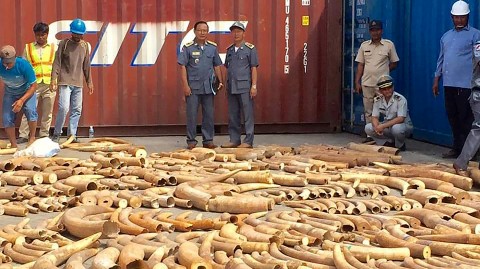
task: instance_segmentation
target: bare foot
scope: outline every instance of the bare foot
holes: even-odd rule
[[[27,144],[27,147],[31,145],[35,140],[35,138],[31,138],[31,140],[30,138]]]
[[[462,169],[459,167],[458,167],[454,162],[453,167],[455,170],[456,174],[459,174],[457,175],[461,174]]]

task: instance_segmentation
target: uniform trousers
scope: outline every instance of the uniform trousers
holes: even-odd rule
[[[196,136],[197,118],[198,108],[200,104],[202,107],[202,125],[201,127],[203,143],[205,145],[213,143],[214,131],[214,94],[198,94],[192,93],[191,95],[186,97],[187,119],[187,144],[197,144]]]
[[[246,135],[243,142],[253,146],[254,136],[254,100],[250,96],[250,92],[235,94],[228,93],[228,103],[229,121],[228,130],[230,138],[230,142],[236,144],[240,144],[241,140],[241,114],[243,110],[243,114],[245,123],[245,131]]]
[[[372,123],[370,123],[365,126],[365,133],[374,139],[377,145],[381,145],[385,144],[388,140],[394,140],[395,144],[395,147],[399,148],[403,146],[405,142],[405,138],[409,136],[412,132],[412,127],[404,123],[396,124],[390,127],[383,130],[383,135],[378,135],[375,131]]]
[[[474,119],[473,124],[472,122],[471,129],[467,137],[460,155],[454,162],[458,167],[462,169],[466,169],[469,161],[473,158],[480,146],[480,91],[474,90],[471,93],[469,102],[473,113]]]
[[[364,107],[364,112],[365,120],[366,124],[371,123],[372,111],[373,111],[374,97],[379,94],[378,89],[378,87],[363,86],[362,84],[363,103]]]

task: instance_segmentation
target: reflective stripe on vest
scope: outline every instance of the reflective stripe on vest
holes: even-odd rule
[[[54,43],[50,44],[50,50],[43,49],[42,53],[42,57],[41,59],[35,46],[35,41],[26,45],[26,56],[27,60],[31,63],[35,72],[37,80],[37,84],[42,82],[46,84],[50,84],[51,80],[51,74],[55,51],[54,50]]]

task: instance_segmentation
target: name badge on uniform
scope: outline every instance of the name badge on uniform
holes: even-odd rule
[[[193,51],[192,54],[192,56],[200,56],[201,54],[201,52],[199,51]]]

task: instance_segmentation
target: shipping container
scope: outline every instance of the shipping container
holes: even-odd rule
[[[257,47],[259,55],[259,67],[258,96],[255,102],[255,119],[258,132],[302,132],[339,131],[341,124],[342,1],[311,0],[139,0],[36,0],[2,0],[2,13],[0,23],[5,26],[0,37],[0,44],[12,44],[20,53],[28,42],[33,41],[32,26],[42,20],[50,25],[49,40],[53,42],[69,37],[69,22],[78,17],[86,21],[87,31],[85,38],[92,46],[92,68],[95,91],[93,95],[84,94],[83,112],[80,127],[95,126],[96,135],[107,135],[183,134],[185,122],[185,105],[182,94],[177,56],[182,46],[193,39],[193,26],[196,21],[203,20],[208,22],[210,32],[209,39],[217,43],[221,56],[232,42],[229,29],[234,21],[239,20],[246,24],[246,39]],[[225,132],[228,120],[226,95],[220,92],[215,101],[215,121],[217,131]],[[86,135],[89,128],[81,128],[79,135]]]
[[[368,22],[373,19],[382,20],[384,25],[384,38],[392,40],[395,44],[400,60],[397,69],[392,72],[395,82],[395,90],[404,95],[408,100],[408,106],[414,127],[413,138],[441,145],[452,145],[452,136],[444,105],[443,86],[440,90],[440,96],[434,97],[432,93],[432,87],[439,50],[440,39],[445,32],[453,28],[453,24],[450,14],[451,6],[456,0],[356,0],[345,0],[344,21],[345,28],[344,47],[345,54],[343,60],[344,69],[343,84],[343,129],[363,134],[364,121],[363,116],[363,105],[361,95],[352,93],[352,70],[356,70],[356,64],[352,63],[352,59],[356,54],[361,43],[370,38],[368,31]],[[478,28],[480,20],[479,15],[480,1],[467,1],[470,5],[470,25]]]

